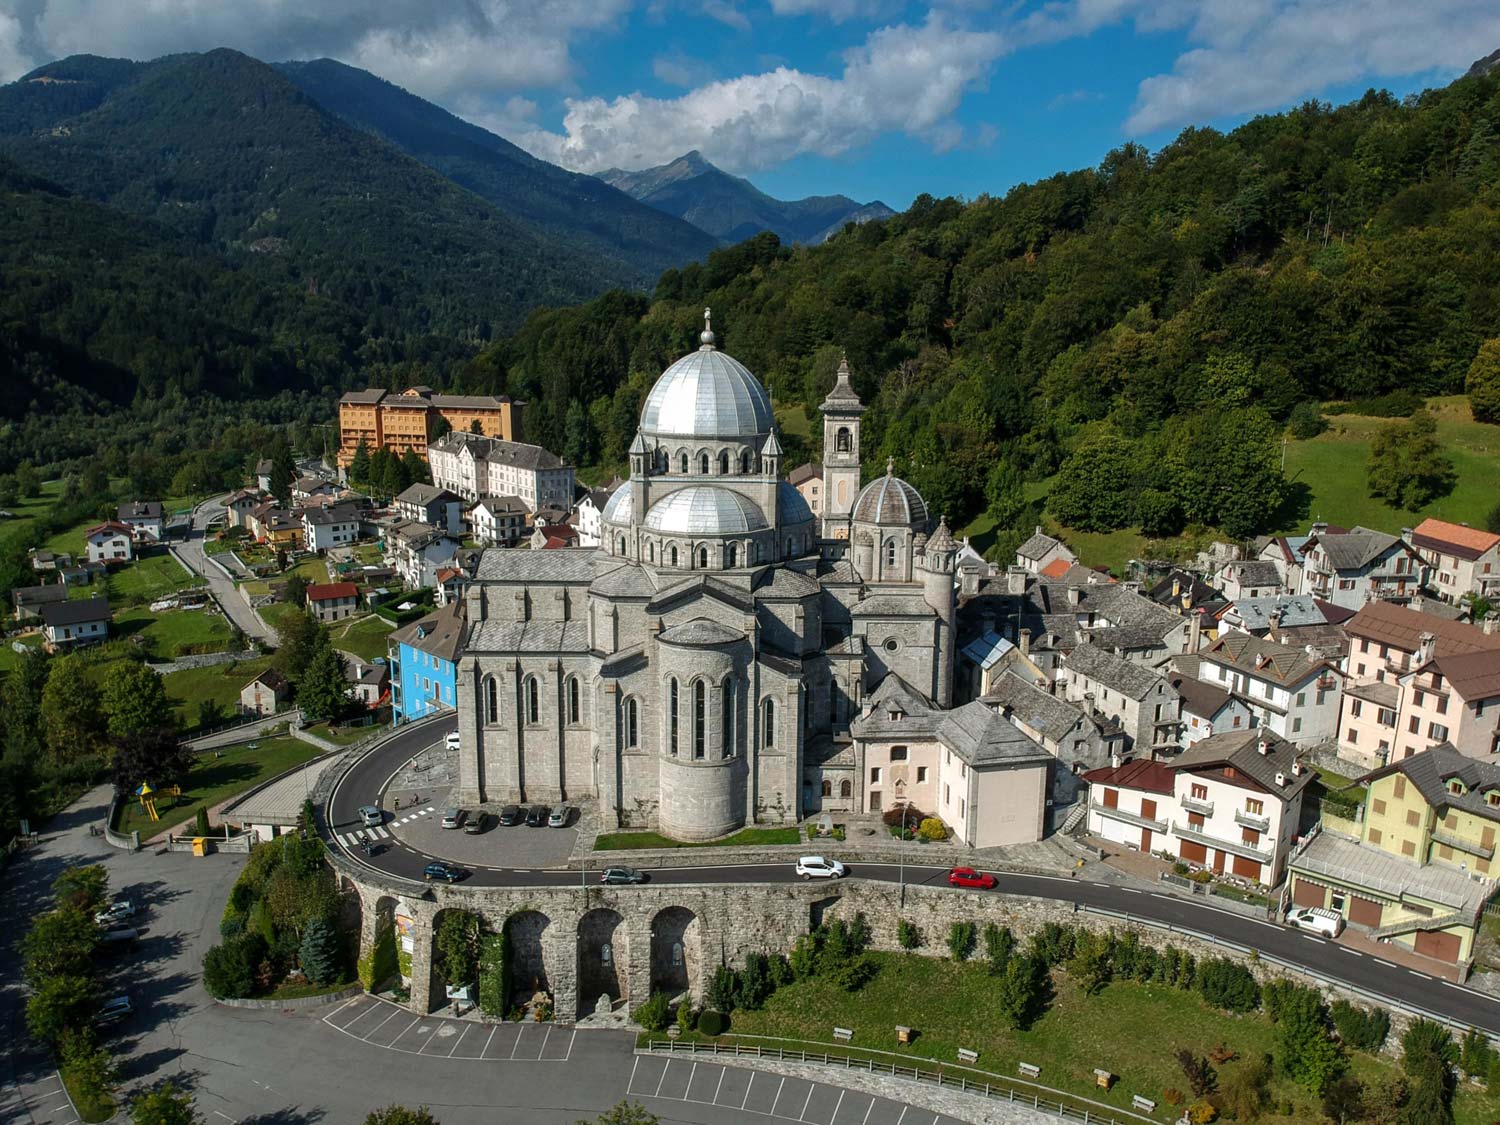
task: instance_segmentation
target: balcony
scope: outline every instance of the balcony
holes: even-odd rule
[[[1111,806],[1106,806],[1097,802],[1090,802],[1091,811],[1099,813],[1101,816],[1138,827],[1164,834],[1168,831],[1168,822],[1164,819],[1152,819]]]
[[[1214,805],[1212,801],[1188,796],[1184,796],[1179,799],[1180,804],[1185,810],[1207,816],[1212,816],[1214,811]]]
[[[1172,833],[1181,839],[1202,844],[1226,853],[1251,859],[1263,864],[1271,864],[1274,859],[1274,852],[1237,841],[1220,838],[1190,826],[1173,822]]]
[[[1270,828],[1270,816],[1253,814],[1247,811],[1236,809],[1233,818],[1236,824],[1262,832],[1268,832]]]
[[[1447,846],[1454,849],[1486,859],[1494,859],[1495,849],[1450,833],[1438,828],[1431,832],[1431,838],[1434,843]]]

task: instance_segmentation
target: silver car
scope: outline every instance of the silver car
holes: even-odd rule
[[[383,814],[380,808],[372,805],[363,805],[357,811],[364,827],[379,827],[383,822]]]

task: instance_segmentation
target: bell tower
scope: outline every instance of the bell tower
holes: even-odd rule
[[[819,408],[824,415],[823,470],[824,501],[823,505],[822,538],[848,540],[850,533],[850,518],[860,485],[860,417],[866,409],[852,387],[846,356],[840,362],[834,387]]]

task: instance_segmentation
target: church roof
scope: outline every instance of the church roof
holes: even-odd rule
[[[1046,750],[1023,733],[1009,720],[976,699],[945,715],[938,729],[938,737],[971,766],[980,767],[1007,764],[1044,764],[1053,760]]]
[[[925,529],[928,521],[927,508],[921,496],[913,486],[893,474],[893,466],[889,461],[886,475],[871,482],[859,494],[852,511],[852,519],[856,522],[871,523],[881,526],[898,526]]]
[[[668,627],[659,636],[659,640],[667,644],[694,645],[716,645],[745,640],[745,633],[706,618],[697,618]]]
[[[875,593],[855,603],[850,609],[851,616],[879,617],[906,616],[929,617],[933,612],[921,594],[907,594]]]
[[[588,630],[585,622],[536,621],[522,622],[482,621],[470,630],[467,649],[478,652],[575,653],[588,652]]]
[[[764,387],[744,365],[714,347],[711,332],[705,331],[706,342],[695,352],[686,355],[667,368],[652,387],[641,410],[640,431],[653,436],[736,439],[770,433],[774,419],[770,399]]]
[[[851,731],[856,738],[895,739],[914,737],[930,737],[936,734],[945,713],[936,710],[923,695],[895,673],[888,673],[868,698],[864,712],[851,723]]]
[[[657,588],[649,568],[631,565],[621,565],[595,579],[590,588],[592,592],[603,596],[624,598],[639,597],[651,597],[656,594]]]
[[[768,525],[764,514],[751,500],[727,488],[704,484],[677,489],[652,505],[645,519],[645,527],[649,530],[667,534],[720,536],[739,535],[765,529]],[[611,522],[619,522],[617,515]]]
[[[865,408],[852,387],[847,357],[843,357],[840,362],[834,386],[820,407],[824,413],[855,414],[863,412]]]
[[[587,583],[594,578],[597,548],[561,548],[544,552],[498,548],[485,549],[481,557],[476,578],[480,581],[534,582],[551,584],[563,582]]]

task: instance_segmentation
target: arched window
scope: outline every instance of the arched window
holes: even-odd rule
[[[567,694],[568,722],[575,724],[580,722],[580,686],[577,677],[572,677],[568,681]]]
[[[837,452],[846,453],[851,451],[851,431],[846,427],[841,427],[837,430],[835,447]]]
[[[828,798],[832,797],[833,788],[832,781],[828,779],[824,779],[821,784],[821,797]]]
[[[674,756],[678,754],[679,736],[679,687],[677,679],[673,678],[668,681],[668,714],[669,752]]]
[[[840,782],[840,797],[846,799],[852,798],[852,785],[851,781],[846,779]]]
[[[777,735],[776,708],[773,698],[767,697],[762,703],[762,745],[767,748],[775,748]]]
[[[656,554],[654,541],[652,542],[648,542],[648,561],[655,562]]]
[[[727,568],[734,568],[737,564],[737,544],[730,543],[726,545],[725,552],[725,564]]]
[[[733,678],[724,680],[721,686],[721,758],[735,757],[735,740],[734,717],[735,693]]]
[[[740,462],[740,473],[747,476],[751,470],[751,453],[747,450],[741,453]]]
[[[626,555],[626,541],[625,537],[621,536],[617,538],[617,555],[622,556]]]
[[[897,541],[893,538],[886,541],[885,546],[885,566],[888,570],[892,570],[896,567],[897,549]]]
[[[679,560],[678,549],[676,545],[672,545],[670,548],[670,565],[674,567],[678,566]]]
[[[492,725],[498,723],[498,690],[495,677],[487,676],[484,682],[485,714],[487,723]]]
[[[698,549],[698,562],[697,564],[700,569],[706,569],[709,565],[709,554],[707,546],[700,546]]]
[[[680,454],[680,472],[686,474],[689,470],[689,462],[688,455],[685,451]]]
[[[701,475],[708,475],[710,471],[710,460],[708,452],[702,452],[699,458],[699,471]]]
[[[639,732],[638,704],[635,698],[631,697],[625,701],[625,745],[632,748],[638,746]]]
[[[537,724],[539,720],[539,683],[534,675],[525,680],[524,691],[525,721],[530,724]]]
[[[728,475],[730,462],[728,451],[721,451],[718,460],[718,469],[719,475]]]
[[[789,536],[786,541],[786,553],[787,557],[792,557],[794,554],[794,540]]]
[[[706,729],[706,684],[701,678],[694,683],[693,700],[693,758],[702,759],[705,755]]]

